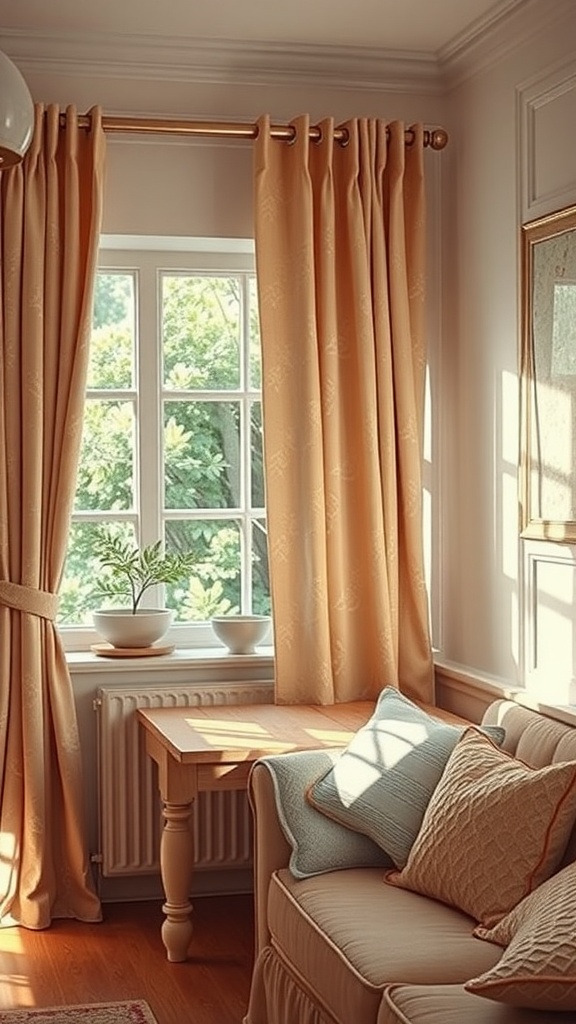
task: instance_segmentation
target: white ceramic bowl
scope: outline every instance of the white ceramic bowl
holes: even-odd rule
[[[98,633],[114,647],[125,648],[139,648],[148,647],[162,638],[169,628],[172,620],[173,612],[169,609],[138,609],[134,615],[129,608],[93,611],[93,622]]]
[[[211,619],[211,624],[215,634],[232,654],[253,654],[256,646],[263,641],[269,629],[270,623],[270,617],[261,615],[230,615],[226,616],[216,616]]]

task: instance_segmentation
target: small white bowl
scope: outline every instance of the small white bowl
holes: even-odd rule
[[[229,615],[212,617],[211,622],[214,633],[228,649],[231,654],[253,654],[256,646],[263,641],[270,627],[270,617],[263,615]]]
[[[162,638],[170,627],[173,615],[173,611],[169,609],[138,609],[135,615],[130,609],[122,608],[93,611],[93,617],[94,625],[97,632],[115,648],[142,648],[150,646]]]

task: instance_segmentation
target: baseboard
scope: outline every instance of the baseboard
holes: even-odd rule
[[[165,896],[159,875],[130,876],[109,878],[100,877],[97,882],[99,896],[102,903],[143,901],[150,900],[164,900]],[[191,897],[246,894],[253,892],[253,875],[251,870],[241,869],[226,871],[220,870],[209,870],[195,871],[193,879]]]

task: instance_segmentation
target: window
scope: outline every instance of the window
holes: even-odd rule
[[[196,568],[190,579],[148,592],[147,606],[164,603],[173,610],[177,641],[189,644],[213,642],[208,619],[230,611],[270,614],[263,466],[260,345],[254,264],[249,245],[209,246],[184,252],[161,248],[118,248],[124,240],[112,239],[113,246],[101,250],[96,287],[84,427],[74,511],[60,602],[59,624],[70,648],[85,645],[92,610],[107,603],[98,592],[98,564],[93,552],[97,533],[105,528],[145,546],[161,538],[168,551],[194,551]]]

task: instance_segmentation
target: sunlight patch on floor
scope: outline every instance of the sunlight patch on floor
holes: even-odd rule
[[[35,1006],[35,1001],[30,986],[29,980],[15,970],[10,972],[6,970],[6,962],[13,956],[15,961],[14,968],[17,964],[16,960],[24,951],[22,937],[19,928],[12,926],[5,928],[0,928],[0,952],[5,970],[0,975],[0,1006],[25,1007]]]

